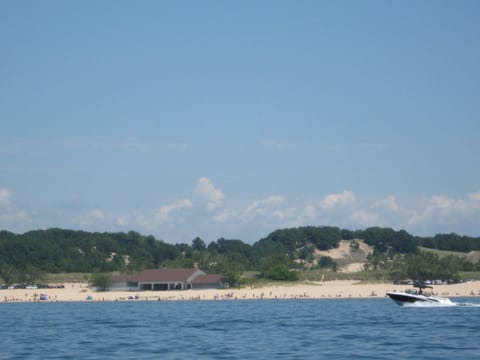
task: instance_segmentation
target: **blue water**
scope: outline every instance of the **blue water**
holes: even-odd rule
[[[163,302],[0,303],[0,359],[247,359],[251,358],[274,359],[332,358],[337,359],[409,359],[413,358],[434,359],[472,359],[480,357],[480,299],[469,299],[470,306],[419,308],[403,308],[386,299],[334,299],[328,300],[270,300]]]

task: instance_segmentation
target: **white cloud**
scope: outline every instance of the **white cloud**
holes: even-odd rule
[[[433,233],[445,231],[456,231],[463,226],[470,230],[476,228],[480,231],[477,220],[480,216],[480,202],[477,198],[477,193],[469,194],[464,197],[456,198],[439,195],[425,199],[421,196],[404,198],[391,194],[381,198],[364,196],[357,198],[352,191],[344,191],[340,193],[329,194],[321,199],[309,199],[302,201],[291,201],[280,195],[269,196],[252,202],[243,207],[223,207],[213,216],[201,224],[203,229],[220,223],[226,237],[230,228],[236,232],[257,233],[259,239],[275,229],[310,225],[317,226],[328,225],[344,227],[348,229],[365,228],[371,226],[383,226],[398,229],[404,229],[414,234]]]
[[[32,222],[30,218],[29,214],[26,210],[18,209],[15,206],[12,202],[11,198],[12,196],[10,191],[6,188],[0,188],[0,228],[24,228],[28,224]]]
[[[285,200],[284,196],[274,195],[261,200],[255,201],[245,209],[243,213],[244,217],[247,221],[251,221],[254,218],[258,216],[268,216],[273,214],[277,210],[278,206],[282,204]]]
[[[10,201],[11,194],[9,190],[5,188],[0,188],[0,209],[7,210],[11,208],[11,199]]]
[[[286,199],[282,196],[278,195],[273,195],[261,200],[255,201],[248,207],[246,211],[248,212],[252,211],[256,211],[259,209],[263,209],[267,207],[276,206],[282,204],[285,200]]]
[[[469,201],[470,200],[474,202],[480,202],[480,191],[479,191],[475,193],[472,193],[468,194]]]
[[[412,211],[412,215],[408,219],[408,224],[414,228],[431,228],[448,226],[453,227],[450,231],[454,231],[453,225],[465,224],[469,222],[478,222],[474,219],[480,218],[480,204],[477,199],[478,192],[473,194],[468,194],[466,198],[454,198],[440,195],[436,195],[429,198],[424,205]]]
[[[216,188],[209,178],[203,177],[198,180],[197,185],[195,189],[195,193],[205,201],[207,202],[206,207],[209,212],[213,211],[223,206],[223,202],[225,198],[224,194],[220,189]]]
[[[129,138],[122,140],[118,145],[119,148],[129,151],[144,153],[148,150],[149,146],[141,140],[136,138]]]
[[[172,220],[172,213],[183,209],[187,209],[192,207],[193,206],[192,202],[188,199],[184,199],[174,203],[161,207],[155,212],[154,217],[155,221],[158,223],[162,223],[167,222]]]
[[[4,227],[17,226],[23,227],[24,225],[29,224],[32,222],[27,212],[26,211],[18,210],[20,211],[15,211],[3,213],[0,213],[0,228]]]
[[[96,224],[101,223],[105,220],[105,214],[99,209],[92,209],[86,213],[78,216],[73,219],[73,223],[83,226],[91,226]]]
[[[396,212],[400,210],[400,206],[398,205],[396,197],[392,195],[389,195],[380,201],[374,204],[374,207],[381,208],[385,209],[392,212]]]
[[[312,219],[316,217],[317,216],[317,212],[315,207],[311,205],[306,205],[303,210],[303,215],[304,217]]]
[[[148,231],[156,230],[161,226],[167,224],[176,224],[180,222],[183,222],[183,218],[181,214],[182,211],[191,208],[193,205],[190,199],[183,199],[167,205],[161,207],[155,211],[150,215],[144,213],[140,213],[136,215],[136,223],[142,228]]]
[[[115,219],[115,225],[122,227],[124,227],[128,225],[129,221],[128,217],[126,216],[117,216]]]
[[[321,202],[321,206],[326,209],[332,209],[342,207],[347,207],[355,205],[355,194],[351,191],[343,191],[342,193],[332,194],[326,196]]]
[[[141,210],[131,213],[110,213],[97,208],[84,212],[77,212],[78,207],[70,208],[66,211],[46,211],[44,216],[40,210],[31,212],[18,208],[9,189],[0,188],[0,227],[13,231],[26,230],[56,226],[67,226],[76,225],[87,230],[94,230],[106,231],[112,229],[133,230],[152,233],[168,241],[189,241],[188,236],[200,235],[213,240],[221,236],[234,236],[247,241],[255,241],[277,229],[298,226],[319,226],[328,225],[354,229],[372,226],[382,226],[406,230],[413,234],[434,234],[440,232],[455,232],[467,234],[480,234],[480,190],[455,197],[440,194],[428,197],[418,196],[404,196],[392,194],[381,196],[359,196],[348,190],[319,197],[300,200],[287,198],[278,194],[248,201],[225,205],[225,194],[213,184],[209,178],[203,177],[198,179],[194,190],[201,207],[191,211],[194,206],[193,201],[187,198],[169,203],[152,210]]]
[[[350,219],[354,222],[352,223],[359,226],[366,227],[380,225],[379,222],[379,218],[377,214],[375,213],[364,210],[356,210],[351,214]]]
[[[273,218],[280,221],[290,219],[297,216],[297,209],[294,207],[288,207],[286,208],[278,209],[274,211],[273,210],[272,217]]]
[[[452,206],[454,201],[453,200],[443,196],[433,196],[430,201],[430,203],[429,207],[433,209],[444,209],[448,208]]]
[[[281,205],[285,202],[285,198],[283,196],[275,195],[266,198],[254,201],[245,208],[241,209],[223,208],[220,213],[215,214],[212,218],[215,222],[226,223],[242,222],[246,226],[259,222],[263,222],[267,219],[274,219],[281,220],[287,218],[293,210],[290,208],[282,208]]]
[[[237,218],[238,215],[237,215],[236,211],[229,209],[225,209],[220,213],[215,215],[212,219],[216,222],[222,223],[226,223]]]

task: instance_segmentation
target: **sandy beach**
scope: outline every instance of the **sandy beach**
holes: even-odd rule
[[[356,298],[380,298],[385,297],[386,291],[402,291],[412,287],[407,285],[395,285],[391,283],[377,284],[360,284],[355,281],[337,281],[300,283],[289,285],[273,285],[261,287],[252,287],[228,289],[215,289],[172,291],[114,291],[98,292],[88,287],[88,283],[65,283],[65,288],[57,289],[6,289],[0,290],[0,302],[25,302],[40,301],[40,296],[44,295],[51,302],[76,301],[179,301],[212,300],[273,299],[333,299]],[[436,285],[433,290],[436,295],[450,297],[463,297],[480,296],[480,281],[473,281],[458,284],[446,285]]]

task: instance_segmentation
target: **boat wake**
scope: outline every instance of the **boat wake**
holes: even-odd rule
[[[417,302],[407,303],[403,305],[403,307],[424,308],[428,308],[449,307],[480,307],[480,303],[458,303],[447,300],[449,301],[437,302],[439,303],[421,302]]]
[[[435,296],[433,293],[425,292],[424,289],[428,288],[432,288],[432,286],[419,282],[415,282],[413,286],[419,290],[406,290],[401,292],[393,291],[387,291],[386,295],[392,299],[396,303],[401,306],[408,307],[422,308],[453,307],[480,307],[480,303],[459,303],[451,301],[449,298]]]
[[[456,303],[457,306],[470,307],[480,307],[480,304],[478,303]]]

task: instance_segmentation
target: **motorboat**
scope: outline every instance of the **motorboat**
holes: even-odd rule
[[[447,298],[439,297],[435,296],[431,293],[423,290],[427,288],[432,288],[432,286],[421,283],[415,283],[413,286],[419,290],[407,290],[404,292],[387,292],[386,294],[396,303],[401,306],[415,304],[432,304],[445,305],[454,304]]]

